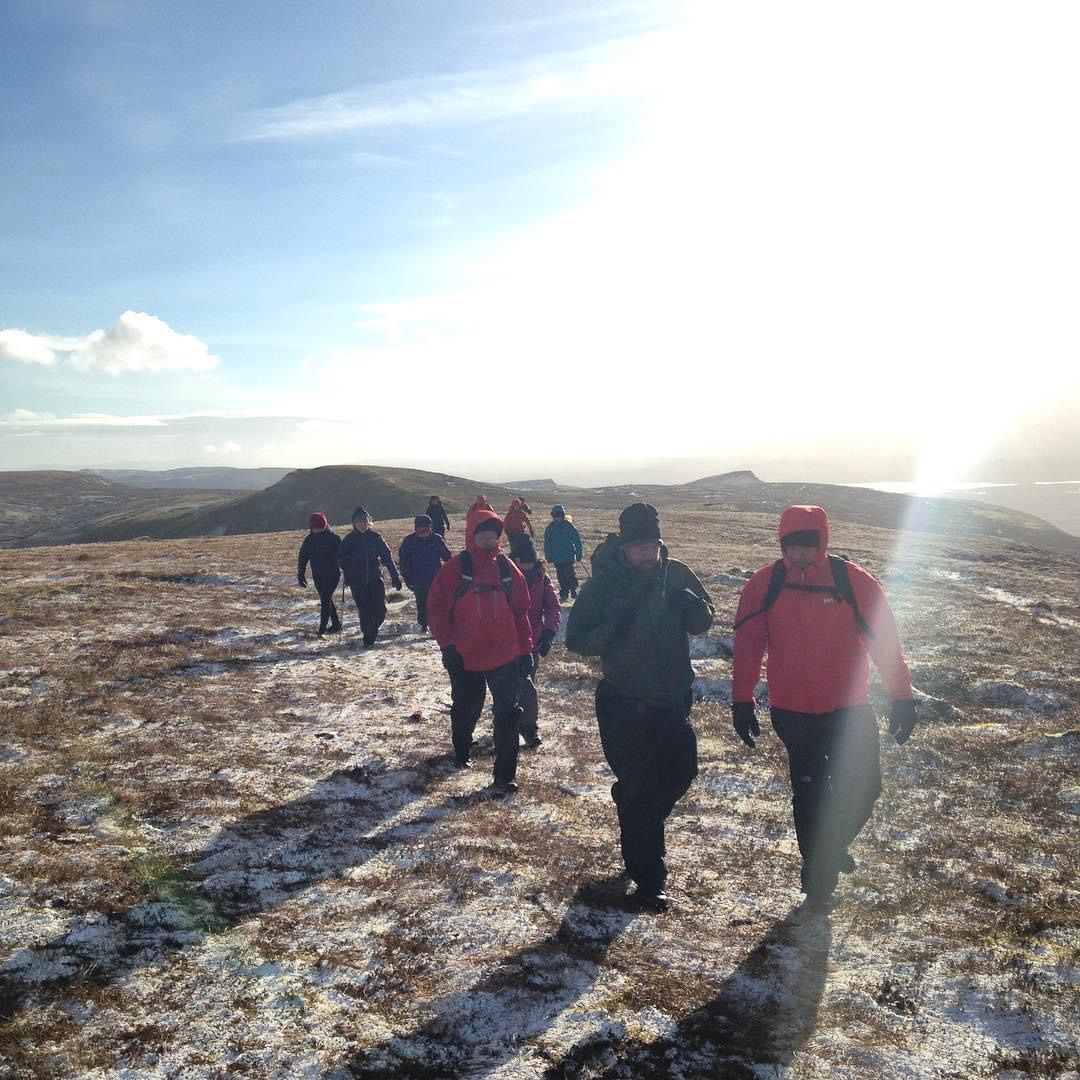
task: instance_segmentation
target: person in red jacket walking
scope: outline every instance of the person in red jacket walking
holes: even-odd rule
[[[533,662],[531,675],[522,678],[520,686],[520,702],[523,712],[519,722],[519,730],[528,748],[535,749],[543,743],[538,730],[539,699],[537,694],[536,681],[540,659],[547,656],[561,623],[561,606],[542,562],[537,556],[534,543],[527,535],[519,534],[512,539],[510,546],[511,558],[524,576],[530,595],[529,619],[533,643]]]
[[[899,744],[908,740],[916,722],[910,673],[904,659],[896,625],[882,587],[866,569],[828,554],[829,520],[824,508],[792,505],[781,516],[778,532],[783,558],[757,571],[744,587],[736,613],[732,687],[733,728],[751,749],[761,732],[755,714],[754,693],[765,654],[772,725],[788,750],[794,822],[802,861],[801,881],[808,910],[828,909],[840,874],[855,869],[848,847],[869,818],[881,790],[877,721],[869,701],[869,662],[872,658],[890,697],[890,732]]]
[[[512,540],[516,535],[527,534],[530,538],[535,535],[532,523],[522,499],[514,498],[503,521],[506,536]]]
[[[484,705],[486,688],[492,691],[495,751],[493,794],[504,795],[514,791],[518,754],[518,722],[522,712],[519,700],[520,679],[531,674],[533,645],[529,620],[530,595],[522,573],[498,550],[504,526],[493,511],[473,508],[470,512],[472,523],[465,551],[443,564],[430,587],[427,608],[429,627],[442,651],[443,662],[451,682],[451,728],[455,762],[461,768],[469,765],[473,734]]]

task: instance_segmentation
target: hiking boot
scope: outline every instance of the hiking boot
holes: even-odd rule
[[[509,781],[504,783],[493,783],[490,789],[492,797],[497,798],[501,798],[506,797],[518,790],[518,785],[513,781]]]
[[[570,598],[572,599],[576,599],[577,595],[578,595],[577,590],[578,589],[572,589],[570,592]]]
[[[529,749],[537,749],[542,743],[542,739],[539,734],[534,734],[525,738],[525,747]]]
[[[639,886],[629,897],[633,907],[639,911],[657,914],[667,912],[670,906],[668,895],[661,890],[656,891],[643,889]]]
[[[471,768],[471,762],[469,758],[454,757],[454,767],[460,770]]]
[[[333,634],[338,634],[342,632],[342,627],[340,623],[339,624],[333,625],[327,628],[326,633]]]
[[[325,628],[319,628],[316,633],[316,637],[323,637],[327,632]]]
[[[806,894],[804,901],[795,910],[793,914],[795,920],[827,917],[830,912],[836,907],[839,902],[832,891],[826,892],[822,890],[812,890]]]

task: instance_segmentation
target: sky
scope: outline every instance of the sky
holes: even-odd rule
[[[1080,319],[1079,7],[1070,3],[757,4],[476,0],[197,4],[112,0],[4,0],[0,15],[0,461],[2,469],[404,464],[494,479],[677,479],[748,467],[767,479],[1073,479],[1080,475]]]

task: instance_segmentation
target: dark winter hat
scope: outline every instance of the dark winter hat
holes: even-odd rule
[[[555,504],[551,509],[550,513],[553,518],[560,517],[565,517],[565,507],[559,504]]]
[[[370,519],[371,516],[364,506],[360,505],[353,511],[351,519],[354,522],[362,518]]]
[[[495,515],[483,518],[472,531],[474,536],[483,531],[492,531],[501,536],[503,529],[502,523]]]
[[[428,515],[424,514],[423,515],[419,515],[414,518],[414,529],[430,529],[434,526],[432,520]]]
[[[533,563],[537,562],[537,553],[532,539],[526,533],[519,533],[512,537],[510,544],[510,557],[514,560],[520,562]]]
[[[326,514],[322,512],[314,512],[309,517],[309,529],[316,531],[321,531],[329,528],[329,523]]]
[[[791,546],[820,547],[820,532],[817,530],[801,530],[787,534],[783,538],[780,545],[784,548]]]
[[[619,516],[619,539],[624,543],[632,543],[637,541],[662,539],[661,521],[658,512],[653,505],[638,502],[625,508]]]

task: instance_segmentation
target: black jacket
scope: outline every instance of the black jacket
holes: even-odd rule
[[[343,539],[337,553],[337,561],[344,573],[347,584],[359,586],[368,584],[381,579],[380,562],[387,568],[395,588],[401,588],[401,581],[389,549],[380,534],[370,528],[361,534],[354,529]]]
[[[433,524],[433,531],[442,535],[445,529],[449,528],[450,521],[442,504],[430,501],[425,512],[432,520]]]
[[[310,532],[301,545],[298,557],[297,579],[304,578],[307,565],[310,561],[313,580],[317,589],[322,590],[335,588],[340,578],[340,573],[337,560],[337,553],[342,541],[340,537],[329,529],[316,532]]]

